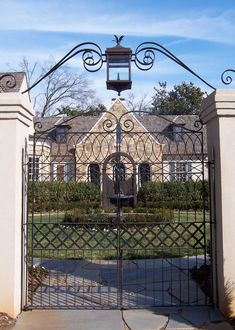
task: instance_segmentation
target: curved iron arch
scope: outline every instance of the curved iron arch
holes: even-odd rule
[[[156,58],[155,51],[164,55],[189,72],[196,77],[205,84],[213,90],[217,89],[210,84],[193,70],[166,48],[160,44],[155,42],[143,42],[137,47],[132,59],[132,60],[139,69],[145,71],[150,70],[153,66]]]
[[[125,157],[129,159],[133,167],[133,170],[136,170],[136,165],[132,157],[128,154],[124,152],[115,152],[111,154],[110,154],[105,160],[103,164],[102,171],[104,171],[108,163],[112,158],[119,157]]]
[[[22,92],[22,94],[28,92],[36,86],[49,75],[71,59],[78,54],[82,54],[83,65],[85,69],[89,72],[96,72],[100,70],[105,62],[107,62],[106,58],[106,54],[102,53],[102,51],[99,45],[93,42],[85,42],[79,44],[74,47],[44,75],[29,88]],[[156,57],[155,53],[161,53],[174,62],[196,77],[205,84],[209,87],[214,90],[216,89],[198,74],[183,62],[165,47],[158,43],[154,42],[144,42],[137,46],[136,51],[132,55],[131,61],[134,62],[138,69],[145,71],[149,70],[153,67]],[[122,36],[121,41],[124,36]]]
[[[119,121],[120,123],[123,118],[123,126],[122,131],[131,132],[134,128],[134,123],[129,118],[125,119],[125,116],[128,116],[128,114],[133,114],[136,120],[139,121],[139,120],[136,116],[137,114],[137,117],[140,113],[144,115],[149,115],[149,113],[148,111],[136,110],[130,110],[132,111],[127,111],[120,116]],[[190,132],[199,132],[202,130],[203,126],[202,120],[198,119],[194,121],[194,128],[189,129],[191,128],[184,127],[185,131]],[[167,119],[167,115],[155,114],[151,114],[151,116],[154,116],[159,118],[169,123],[169,124],[173,124],[175,126],[179,126],[182,125],[178,123],[178,124],[168,118]]]

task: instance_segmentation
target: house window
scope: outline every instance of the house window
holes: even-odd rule
[[[28,177],[29,181],[35,180],[33,181],[39,181],[39,157],[35,157],[35,162],[34,173],[33,172],[33,161],[34,157],[29,157],[28,168]],[[34,174],[36,175],[34,177],[33,173]]]
[[[65,181],[65,165],[57,165],[56,170],[56,177],[57,181]]]
[[[141,186],[144,182],[150,181],[150,167],[149,163],[145,162],[139,165],[139,178]]]
[[[54,163],[52,166],[52,179],[55,180],[60,181],[64,181],[66,182],[75,180],[75,164],[73,163],[62,164],[58,164]]]
[[[176,162],[171,162],[169,163],[170,175],[170,180],[182,181],[183,182],[187,181],[192,179],[192,162],[178,161]]]
[[[65,126],[58,126],[56,129],[56,142],[59,143],[66,143],[67,141],[67,127]]]
[[[66,165],[66,181],[75,181],[76,179],[76,167],[75,163],[69,163],[67,164]]]
[[[88,170],[88,177],[89,181],[93,183],[98,187],[100,187],[100,168],[98,164],[94,163],[93,163],[89,165]]]
[[[173,128],[173,137],[176,142],[178,142],[183,141],[183,137],[184,129],[183,125],[179,125],[181,124],[177,125],[174,125]]]

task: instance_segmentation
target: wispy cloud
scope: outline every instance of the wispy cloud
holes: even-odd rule
[[[199,0],[195,1],[157,0],[147,0],[143,3],[139,0],[50,0],[26,0],[22,1],[14,0],[1,1],[0,39],[1,43],[1,71],[8,69],[3,65],[8,62],[11,68],[16,68],[22,57],[26,56],[30,63],[37,62],[41,65],[52,56],[56,62],[67,53],[75,45],[86,40],[97,42],[103,50],[112,43],[112,34],[122,34],[130,36],[124,41],[134,50],[137,44],[147,39],[161,43],[195,71],[217,87],[222,87],[219,84],[221,72],[227,67],[234,67],[235,39],[235,6],[228,6],[235,0],[227,1],[220,0],[214,1]],[[184,81],[191,81],[205,89],[206,87],[197,79],[165,57],[157,53],[155,66],[148,72],[141,72],[133,65],[132,69],[133,87],[132,91],[137,97],[146,94],[152,95],[154,86],[160,81],[167,81],[170,86]],[[106,104],[110,103],[111,97],[116,97],[116,93],[105,89],[105,65],[98,73],[86,75],[89,79],[94,81],[93,87]],[[84,72],[81,56],[76,56],[68,64],[74,72]],[[122,93],[127,96],[129,91]]]
[[[14,0],[10,0],[1,4],[1,14],[0,29],[4,30],[8,29],[42,31],[77,33],[104,34],[121,34],[137,36],[173,36],[235,44],[235,25],[234,23],[235,11],[225,11],[219,14],[212,16],[207,13],[202,15],[199,11],[198,15],[189,15],[179,12],[176,18],[167,19],[164,15],[162,18],[157,15],[147,13],[136,10],[127,5],[126,10],[118,13],[112,9],[111,1],[103,4],[99,1],[94,3],[87,1],[87,6],[84,1],[28,1],[21,2]],[[14,11],[11,10],[14,6]]]

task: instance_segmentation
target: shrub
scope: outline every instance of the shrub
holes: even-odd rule
[[[91,226],[98,224],[102,227],[106,228],[108,224],[108,226],[112,226],[117,227],[116,219],[117,221],[116,215],[107,214],[95,214],[97,213],[89,214],[84,214],[81,209],[75,207],[75,209],[67,211],[64,216],[62,223],[66,225],[73,226],[79,225],[80,222],[84,225]],[[124,214],[122,218],[121,223],[125,223],[129,225],[140,222],[142,223],[161,222],[167,221],[168,222],[174,219],[174,215],[172,210],[166,209],[155,209],[155,213],[139,213],[141,214],[134,213]]]
[[[208,209],[208,182],[196,181],[198,182],[191,181],[183,182],[173,181],[168,182],[145,182],[139,190],[137,197],[138,204],[138,208],[144,207],[150,209],[154,208],[158,208],[186,210],[196,210],[205,208]]]
[[[99,208],[100,206],[100,192],[98,188],[92,183],[88,182],[71,182],[48,181],[44,182],[29,182],[28,189],[28,198],[29,212],[34,206],[34,211],[38,212],[53,211],[62,211],[71,209],[76,208],[80,208],[88,212],[92,209]]]

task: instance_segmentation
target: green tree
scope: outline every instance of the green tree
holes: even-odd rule
[[[168,91],[166,82],[159,82],[159,88],[154,87],[155,93],[152,99],[152,109],[151,114],[172,115],[176,115],[199,114],[200,106],[203,99],[207,94],[200,89],[201,88],[196,86],[192,83],[181,82],[183,83],[176,85],[175,84],[172,90]]]
[[[95,105],[91,105],[86,108],[87,109],[83,109],[80,107],[62,106],[59,108],[57,110],[58,115],[65,115],[69,117],[80,116],[94,116],[98,115],[107,110],[105,106],[102,104],[98,104],[97,106]]]

